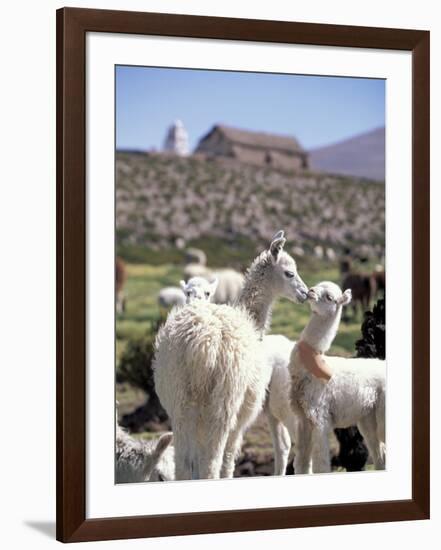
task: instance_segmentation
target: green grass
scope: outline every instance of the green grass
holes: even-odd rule
[[[126,310],[124,314],[118,316],[116,324],[117,350],[117,358],[121,353],[125,344],[129,339],[138,337],[147,331],[151,322],[156,320],[160,316],[160,312],[157,302],[157,295],[161,288],[170,285],[177,286],[182,276],[182,266],[170,264],[165,264],[160,266],[145,264],[127,264],[128,277],[125,290],[127,299]],[[309,320],[309,308],[305,305],[297,305],[287,300],[281,299],[275,304],[271,327],[271,334],[282,334],[292,339],[297,339],[299,334]],[[355,350],[355,341],[360,338],[360,330],[361,318],[349,323],[341,323],[339,332],[329,354],[344,355],[352,355]],[[299,271],[302,277],[309,286],[324,280],[339,281],[338,268],[327,264],[299,262]]]
[[[170,264],[158,266],[154,266],[146,264],[129,264],[127,267],[128,279],[125,287],[126,301],[126,309],[125,313],[117,317],[116,326],[116,333],[117,341],[120,344],[129,339],[137,337],[143,334],[148,328],[151,322],[157,320],[160,314],[157,302],[157,297],[158,293],[163,287],[171,285],[176,287],[182,277],[182,269]]]

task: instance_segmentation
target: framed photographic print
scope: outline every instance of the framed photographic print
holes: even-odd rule
[[[65,8],[57,11],[57,539],[67,542],[420,519],[429,518],[429,35],[423,31]]]

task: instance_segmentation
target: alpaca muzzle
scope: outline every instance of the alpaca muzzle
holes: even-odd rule
[[[318,301],[318,296],[315,290],[311,288],[311,289],[308,290],[307,295],[307,299],[310,301],[314,301],[314,302]]]

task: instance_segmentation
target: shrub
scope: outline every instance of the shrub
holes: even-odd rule
[[[356,342],[357,357],[385,359],[386,350],[385,349],[385,330],[386,326],[385,315],[385,299],[379,299],[373,308],[372,312],[366,312],[361,328],[362,338]]]
[[[160,319],[151,323],[149,330],[145,335],[139,338],[133,339],[128,341],[122,354],[116,376],[117,383],[122,383],[126,382],[134,386],[142,389],[147,395],[147,402],[132,413],[124,416],[121,421],[121,424],[132,432],[137,432],[142,431],[148,428],[152,431],[156,431],[157,425],[166,422],[168,419],[167,413],[162,406],[155,390],[152,365],[154,354],[154,344],[156,333],[164,320]]]

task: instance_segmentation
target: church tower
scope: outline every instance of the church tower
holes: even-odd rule
[[[187,156],[189,153],[189,139],[188,134],[181,120],[177,120],[168,129],[164,143],[164,151],[175,154],[179,156]]]

